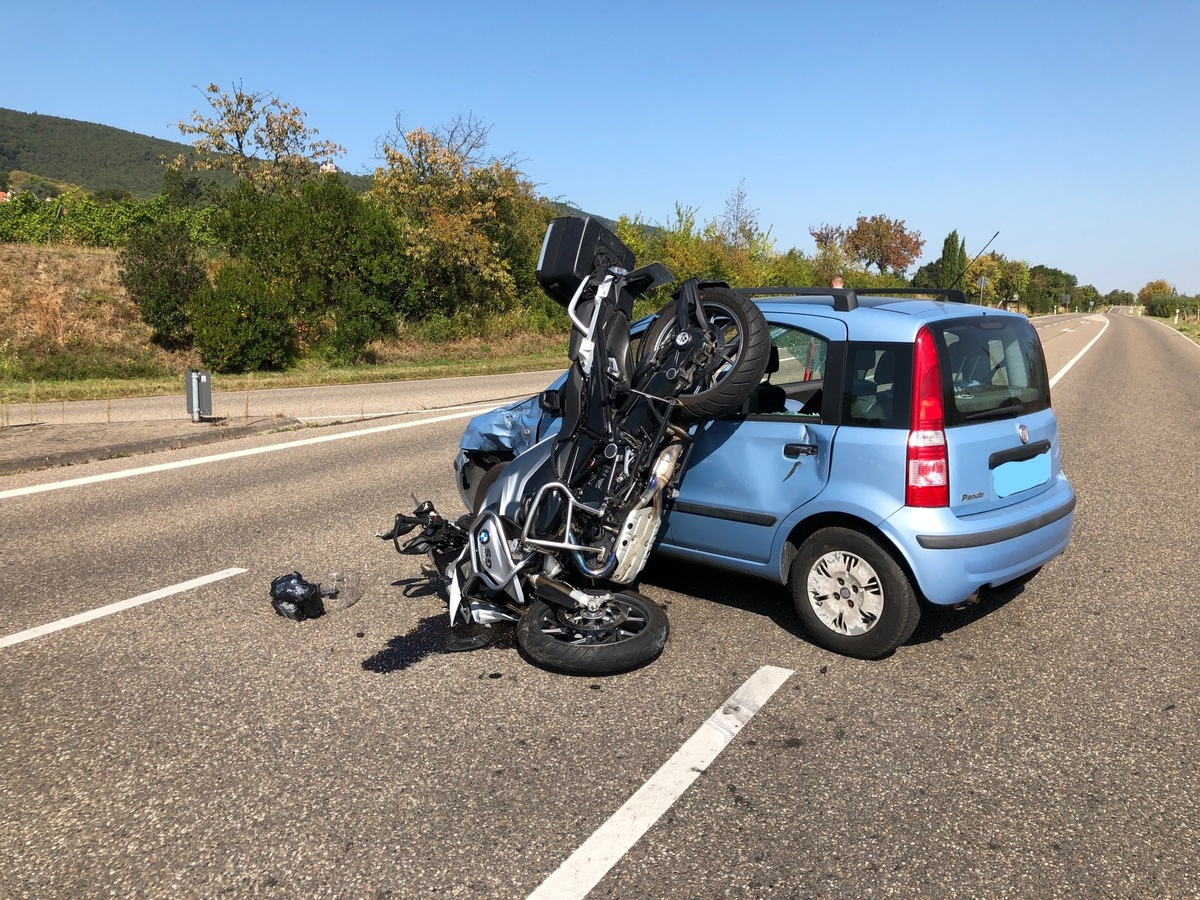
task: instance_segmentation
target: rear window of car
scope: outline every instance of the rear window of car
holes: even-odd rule
[[[945,418],[947,427],[1035,412],[1050,407],[1048,378],[1040,340],[1027,320],[1009,317],[979,316],[929,325],[938,342],[945,394]]]

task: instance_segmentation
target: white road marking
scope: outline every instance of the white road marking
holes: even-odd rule
[[[1200,344],[1195,341],[1186,334],[1170,325],[1158,319],[1149,319],[1179,336],[1193,346],[1200,348]]]
[[[91,484],[256,455],[379,433],[437,423],[477,415],[480,407],[476,407],[467,411],[424,419],[386,425],[247,449],[153,465],[31,486],[0,491],[0,500],[29,495],[54,490]]]
[[[367,413],[347,413],[332,415],[294,416],[297,421],[305,422],[316,421],[330,421],[336,424],[339,420],[344,423],[425,413],[441,412],[449,410],[459,411],[464,410],[494,409],[526,398],[530,395],[516,395],[466,404],[456,404],[449,406],[432,407]]]
[[[247,569],[237,568],[230,568],[214,573],[134,597],[0,638],[0,650],[42,636],[118,612],[244,573]]]
[[[765,666],[752,675],[643,786],[529,896],[528,900],[572,900],[585,897],[614,865],[709,766],[751,718],[792,674],[794,670]]]
[[[1100,338],[1105,332],[1111,320],[1107,318],[1103,318],[1103,326],[1100,331],[1087,345],[1061,369],[1051,378],[1050,387],[1052,390],[1059,381],[1091,348]]]

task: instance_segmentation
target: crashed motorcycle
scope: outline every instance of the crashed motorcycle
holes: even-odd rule
[[[704,422],[741,409],[766,371],[771,337],[762,314],[752,302],[718,282],[685,281],[642,334],[636,356],[630,334],[634,301],[675,278],[661,263],[635,268],[634,254],[612,233],[590,217],[560,217],[549,223],[536,273],[540,286],[565,309],[571,324],[570,366],[560,386],[539,396],[540,411],[558,419],[559,429],[508,459],[491,457],[469,496],[470,514],[450,520],[426,501],[409,515],[399,514],[385,535],[401,553],[430,555],[448,603],[454,650],[486,645],[490,624],[515,621],[518,646],[535,664],[573,674],[613,674],[642,666],[659,656],[669,635],[664,611],[631,587],[644,567],[683,474],[694,431]],[[421,530],[402,544],[400,538]]]

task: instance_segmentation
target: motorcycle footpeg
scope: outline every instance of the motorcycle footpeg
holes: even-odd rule
[[[491,628],[487,626],[474,624],[459,624],[452,627],[450,636],[447,641],[447,652],[467,652],[484,648],[490,645],[495,637]]]

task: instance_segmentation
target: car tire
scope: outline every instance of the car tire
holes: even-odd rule
[[[718,326],[717,335],[736,348],[728,355],[726,364],[711,373],[707,382],[677,397],[685,419],[696,422],[723,417],[741,409],[763,377],[770,358],[771,340],[769,327],[761,311],[753,301],[727,288],[707,287],[700,292],[700,301],[707,319]],[[647,360],[665,341],[673,339],[677,327],[675,322],[677,301],[665,305],[645,334],[640,346],[639,356]]]
[[[586,620],[573,610],[567,610],[539,599],[532,602],[516,627],[518,646],[529,659],[542,667],[562,673],[578,675],[611,675],[629,671],[650,663],[662,653],[668,636],[669,627],[667,617],[660,607],[647,597],[632,591],[623,591],[613,595],[606,612],[618,619],[617,627],[609,628],[603,620],[594,618]]]
[[[796,609],[807,631],[819,644],[843,655],[866,659],[876,659],[888,655],[912,636],[920,617],[919,604],[911,581],[893,556],[867,535],[844,527],[829,527],[817,531],[803,544],[791,566],[789,584]]]

